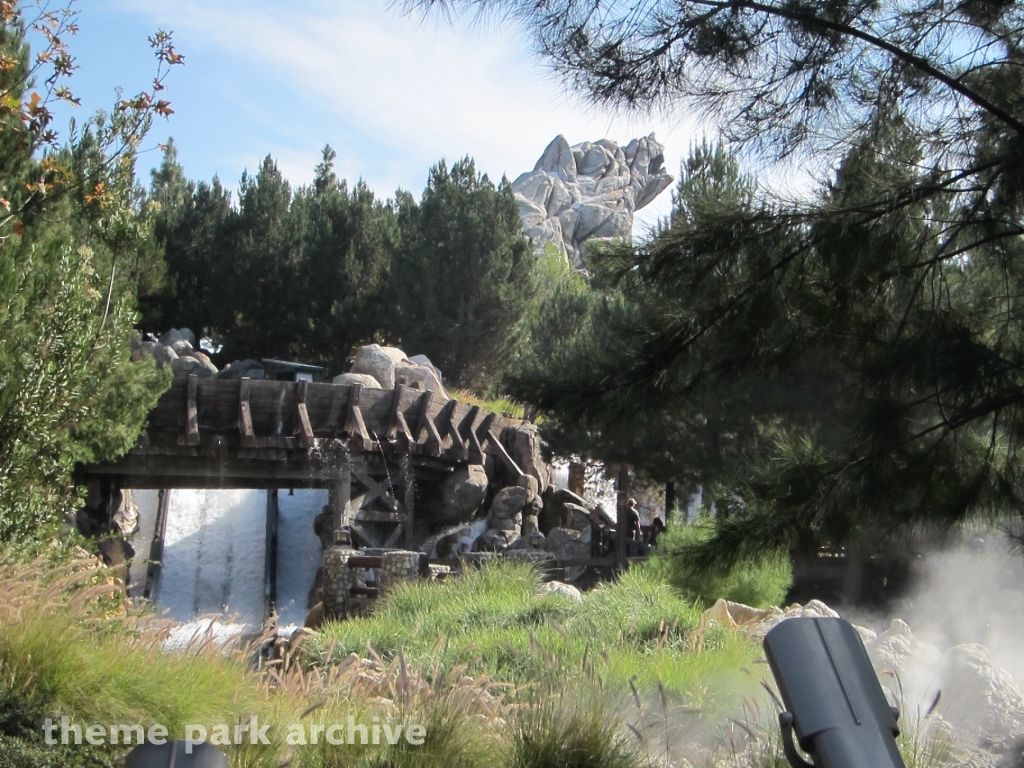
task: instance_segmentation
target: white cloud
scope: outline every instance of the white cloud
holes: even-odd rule
[[[336,172],[352,181],[362,175],[379,194],[389,195],[398,185],[419,194],[429,166],[444,156],[450,161],[467,154],[493,177],[514,176],[531,168],[548,142],[560,132],[572,143],[606,137],[622,142],[655,131],[666,148],[668,169],[674,173],[689,144],[691,128],[673,120],[609,115],[566,95],[528,50],[528,43],[510,30],[445,24],[404,17],[380,4],[353,0],[285,6],[250,0],[134,0],[123,9],[146,14],[156,23],[175,30],[177,40],[251,63],[254,72],[273,70],[295,86],[292,94],[249,107],[237,130],[242,134],[253,123],[272,125],[289,134],[289,147],[267,146],[293,184],[309,181],[322,144],[329,141],[339,153]],[[243,86],[225,78],[225,99],[238,98]],[[651,207],[662,212],[669,206],[667,193]],[[244,162],[253,169],[259,158],[247,157]],[[262,112],[257,120],[250,111]]]

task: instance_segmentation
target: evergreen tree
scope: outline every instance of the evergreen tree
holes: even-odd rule
[[[488,388],[512,362],[513,353],[522,339],[522,322],[536,289],[535,266],[537,260],[525,238],[511,186],[505,178],[496,188],[486,175],[477,173],[473,160],[464,157],[448,169],[443,161],[431,169],[427,186],[418,206],[408,194],[400,195],[397,204],[402,240],[394,265],[389,296],[394,312],[388,330],[399,339],[408,353],[426,353],[450,380],[465,387]]]
[[[11,66],[0,67],[0,186],[7,215],[0,218],[0,497],[0,540],[29,540],[53,534],[56,523],[72,509],[75,495],[70,473],[76,461],[111,459],[129,448],[168,378],[150,363],[129,363],[129,344],[134,316],[133,296],[141,275],[138,249],[148,229],[133,180],[133,153],[154,112],[167,111],[166,103],[147,93],[94,120],[58,152],[44,97],[31,89],[24,19],[16,8],[6,5],[0,24],[0,54]],[[59,83],[71,61],[61,38],[74,16],[44,7],[32,25],[46,24],[50,49],[35,62],[57,61],[50,84],[58,97],[73,98]],[[163,65],[178,61],[168,37],[160,33],[152,41]]]

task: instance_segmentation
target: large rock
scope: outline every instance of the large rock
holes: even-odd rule
[[[478,552],[503,552],[509,549],[519,538],[518,534],[512,532],[507,530],[493,529],[489,529],[479,536],[474,543],[473,547],[473,551]]]
[[[381,388],[388,389],[393,389],[395,384],[395,362],[391,354],[378,344],[372,344],[363,347],[359,350],[349,372],[359,374],[367,374],[374,377],[378,382]]]
[[[486,473],[481,465],[465,465],[456,469],[442,484],[442,495],[443,503],[439,518],[443,522],[463,521],[469,519],[482,503],[486,494],[488,483]]]
[[[164,346],[170,346],[184,338],[182,334],[176,329],[172,328],[161,335],[158,339],[159,343]]]
[[[520,487],[515,486],[503,488],[496,493],[491,503],[489,514],[490,519],[511,518],[520,515],[527,501],[527,489]]]
[[[158,345],[154,348],[152,353],[157,362],[157,366],[160,368],[167,366],[178,359],[178,356],[170,346]]]
[[[581,531],[585,531],[590,529],[592,525],[591,517],[588,510],[584,507],[577,504],[569,503],[565,503],[563,506],[566,512],[565,517],[566,524],[569,528]]]
[[[513,184],[525,230],[537,249],[552,241],[576,266],[582,266],[587,240],[628,238],[632,235],[633,213],[648,204],[671,184],[672,178],[664,169],[663,147],[652,135],[631,141],[625,148],[607,139],[570,146],[560,134],[547,147],[532,172],[521,175]]]
[[[201,378],[210,378],[216,375],[218,371],[215,366],[196,357],[189,356],[187,357],[180,357],[171,361],[170,366],[175,375],[195,375]]]
[[[419,365],[405,361],[394,364],[395,384],[402,384],[411,388],[435,393],[435,402],[447,402],[450,398],[435,371],[430,367]]]
[[[580,531],[570,529],[561,527],[556,527],[549,531],[544,541],[544,549],[549,552],[555,553],[564,548],[566,544],[577,541],[582,535]]]
[[[584,600],[583,595],[577,587],[557,581],[551,581],[543,584],[538,588],[536,594],[539,596],[549,594],[557,594],[562,595],[578,603],[582,603]]]
[[[193,345],[186,339],[180,339],[169,346],[171,347],[179,357],[188,355],[193,352]]]
[[[507,451],[522,471],[538,480],[538,486],[542,488],[548,485],[550,480],[547,464],[544,462],[541,447],[542,443],[539,430],[536,425],[523,423],[513,428],[507,428],[502,431],[500,438]],[[519,478],[511,478],[511,482],[517,482]]]
[[[339,385],[351,385],[358,384],[367,389],[377,389],[381,388],[380,382],[375,378],[368,374],[350,373],[346,373],[334,377],[332,384]]]

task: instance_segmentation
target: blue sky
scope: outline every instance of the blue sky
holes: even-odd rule
[[[156,122],[139,162],[143,173],[161,160],[155,146],[173,136],[187,176],[197,180],[218,176],[232,190],[244,169],[254,170],[265,155],[271,154],[292,184],[308,183],[325,143],[337,150],[336,173],[352,182],[361,176],[379,196],[390,196],[398,186],[420,195],[430,166],[443,157],[451,161],[468,154],[494,179],[530,170],[548,142],[560,132],[572,143],[606,137],[623,143],[653,131],[665,146],[668,169],[675,175],[696,130],[684,116],[623,115],[595,109],[565,91],[530,52],[528,40],[515,30],[497,25],[405,17],[382,0],[311,0],[286,5],[258,0],[80,0],[80,33],[69,42],[80,68],[69,82],[82,101],[81,114],[112,105],[117,85],[130,95],[148,86],[156,67],[146,38],[159,28],[173,32],[176,50],[185,55],[185,65],[170,72],[166,93],[176,114]],[[668,191],[641,216],[648,221],[669,210]]]

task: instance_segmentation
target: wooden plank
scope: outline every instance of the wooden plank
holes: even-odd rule
[[[145,598],[155,600],[158,593],[162,566],[163,550],[166,532],[171,490],[160,488],[158,496],[157,513],[147,567],[146,580],[143,594]]]
[[[496,413],[492,412],[488,412],[480,424],[475,431],[477,438],[482,445],[487,439],[487,433],[493,428],[498,417]]]
[[[332,385],[333,389],[330,393],[330,397],[327,421],[327,432],[329,437],[338,437],[341,432],[341,428],[342,424],[341,419],[343,397],[345,388],[339,385]]]
[[[404,502],[405,509],[404,532],[404,546],[408,549],[412,549],[414,542],[414,512],[415,490],[415,472],[410,456],[406,455],[401,458],[401,467],[403,478]]]
[[[362,509],[357,514],[355,519],[360,522],[369,523],[398,523],[402,522],[402,517],[396,512],[387,512],[374,510]]]
[[[267,500],[265,530],[265,573],[264,577],[265,595],[265,607],[264,620],[268,619],[276,611],[277,591],[278,539],[279,520],[278,489],[267,490]]]
[[[429,416],[429,408],[433,398],[433,392],[428,390],[421,395],[420,402],[420,412],[416,429],[413,434],[414,440],[418,441],[422,432],[425,430],[427,434],[424,444],[424,453],[433,456],[440,456],[443,440],[434,423]]]
[[[468,449],[454,423],[454,415],[459,402],[453,399],[448,401],[438,415],[434,422],[440,435],[445,438],[451,438],[452,446],[448,453],[454,461],[465,461],[468,456]]]
[[[347,561],[348,568],[375,569],[380,569],[383,565],[383,557],[380,555],[357,555],[349,557]]]
[[[403,526],[397,525],[387,538],[382,545],[383,548],[391,548],[396,545],[404,530]]]
[[[250,404],[249,400],[251,383],[250,379],[240,379],[239,403],[238,424],[241,444],[246,447],[255,447],[256,443],[256,439],[253,428]]]
[[[338,542],[338,534],[343,526],[348,525],[347,514],[351,490],[351,473],[347,463],[343,468],[341,478],[331,484],[330,502],[332,510],[334,536],[334,540]]]
[[[372,442],[370,438],[359,406],[359,402],[362,395],[362,386],[354,383],[351,387],[346,419],[344,424],[343,431],[352,441],[357,450],[370,450]]]
[[[296,418],[295,431],[299,438],[299,443],[303,448],[308,449],[312,448],[314,444],[314,435],[311,426],[306,403],[306,399],[309,382],[304,380],[297,381],[296,392]]]
[[[479,406],[473,405],[468,412],[459,425],[458,432],[465,442],[467,448],[468,458],[469,462],[473,464],[483,464],[484,454],[480,443],[474,430],[473,425],[477,418],[481,410]]]
[[[186,405],[186,443],[189,445],[198,445],[199,441],[198,414],[196,397],[198,385],[198,377],[194,374],[189,374],[188,379]]]
[[[397,426],[398,424],[397,435],[397,440],[400,450],[404,453],[416,452],[417,446],[404,416],[400,410],[396,413]]]
[[[385,435],[388,440],[393,440],[397,437],[399,425],[398,418],[401,414],[400,407],[402,398],[406,390],[406,386],[402,384],[396,384],[392,398],[390,408],[390,413]]]
[[[509,454],[493,430],[489,430],[487,436],[490,446],[502,462],[517,479],[525,474]]]

